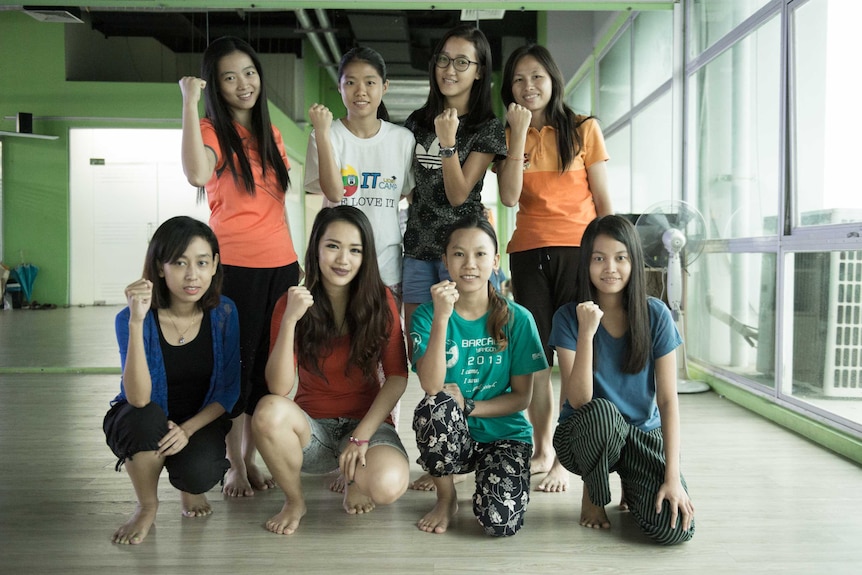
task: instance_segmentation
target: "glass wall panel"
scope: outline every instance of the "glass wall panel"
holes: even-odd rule
[[[672,103],[671,92],[667,90],[665,94],[635,116],[632,121],[632,211],[638,214],[657,202],[672,200],[672,152],[672,132],[669,128],[672,124]]]
[[[803,226],[862,221],[862,196],[858,187],[859,135],[862,131],[862,117],[858,112],[858,61],[862,45],[857,29],[862,18],[862,2],[847,0],[810,0],[792,11],[793,79],[794,110],[793,161],[795,204],[794,225]]]
[[[609,192],[614,212],[619,213],[632,213],[631,184],[631,127],[628,125],[618,130],[611,136],[606,137],[606,146],[610,159],[607,163],[608,181]]]
[[[631,109],[631,27],[625,31],[601,60],[599,64],[599,115],[605,125],[610,125],[619,119]]]
[[[707,219],[709,238],[757,237],[777,234],[776,224],[780,190],[780,36],[779,17],[776,16],[703,67],[689,79],[688,166],[687,186],[690,198]]]
[[[669,11],[648,11],[638,15],[634,22],[634,76],[633,105],[636,105],[653,92],[664,83],[671,79],[673,56],[673,13]]]
[[[689,57],[695,57],[711,46],[758,10],[770,2],[772,0],[691,0],[689,18],[690,28]]]
[[[735,373],[752,381],[774,389],[775,381],[776,255],[771,253],[704,253],[688,266],[685,309],[687,351],[691,357]]]
[[[787,254],[785,280],[786,292],[791,301],[786,310],[786,356],[793,359],[786,364],[782,385],[784,393],[857,423],[862,423],[862,251],[840,251]]]
[[[576,113],[586,115],[591,115],[592,108],[591,85],[591,74],[587,74],[575,87],[567,96],[567,103]]]

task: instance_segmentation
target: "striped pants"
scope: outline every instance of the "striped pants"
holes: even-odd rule
[[[647,433],[627,423],[614,404],[604,399],[594,399],[577,410],[574,415],[558,425],[554,437],[554,446],[560,461],[565,468],[583,478],[593,505],[605,507],[611,500],[609,474],[615,471],[619,474],[631,514],[645,534],[660,544],[669,545],[689,541],[694,533],[694,521],[685,532],[679,522],[674,530],[670,527],[671,509],[666,501],[660,514],[655,513],[655,499],[664,480],[665,462],[661,427]],[[682,486],[688,489],[681,475]]]

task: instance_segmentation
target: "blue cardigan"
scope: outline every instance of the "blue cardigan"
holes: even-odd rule
[[[213,371],[208,392],[201,409],[217,401],[228,413],[232,410],[239,396],[241,366],[240,359],[238,314],[235,304],[227,297],[221,296],[220,304],[210,311],[214,362]],[[168,414],[168,395],[166,371],[162,354],[155,310],[150,310],[144,320],[144,345],[152,384],[151,401],[157,404]],[[130,309],[126,307],[116,315],[115,326],[121,360],[122,369],[125,368],[128,350]],[[110,404],[113,405],[126,399],[122,379],[120,392]]]

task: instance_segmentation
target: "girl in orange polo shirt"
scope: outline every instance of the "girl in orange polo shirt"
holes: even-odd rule
[[[548,343],[554,313],[558,308],[574,299],[581,238],[586,227],[596,216],[612,213],[605,163],[608,158],[599,124],[593,118],[577,115],[565,104],[563,75],[545,47],[527,44],[515,50],[506,62],[501,90],[502,99],[507,108],[508,156],[496,165],[501,201],[508,206],[519,206],[515,229],[508,246],[514,299],[533,313],[544,346],[549,366],[553,366],[553,352]],[[538,486],[538,490],[555,492],[566,490],[569,476],[556,459],[552,442],[555,409],[549,368],[535,374],[532,400],[528,411],[534,430],[533,473],[549,472]]]

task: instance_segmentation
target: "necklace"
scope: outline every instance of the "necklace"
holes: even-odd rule
[[[193,313],[189,324],[185,330],[180,331],[175,322],[173,316],[173,311],[168,318],[173,326],[175,330],[179,335],[179,339],[178,342],[180,346],[186,344],[185,335],[197,321],[196,313]]]

